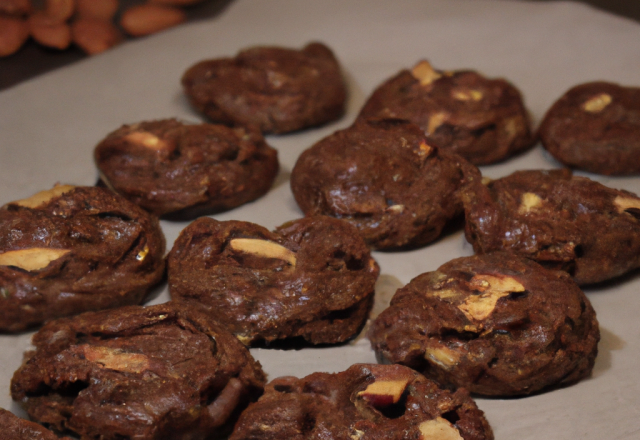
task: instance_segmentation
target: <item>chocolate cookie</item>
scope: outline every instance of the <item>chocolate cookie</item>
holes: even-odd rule
[[[513,250],[548,267],[566,270],[581,285],[608,280],[640,267],[640,198],[627,191],[613,189],[584,177],[574,177],[567,169],[548,171],[532,170],[515,172],[509,176],[483,184],[475,178],[463,192],[465,208],[466,236],[476,253],[486,253],[498,250]]]
[[[375,282],[379,273],[378,266],[355,228],[345,222],[327,217],[310,217],[286,223],[272,232],[256,224],[237,221],[220,222],[210,218],[199,218],[182,231],[168,256],[169,289],[173,300],[203,305],[209,315],[220,322],[246,344],[298,337],[314,344],[343,342],[355,336],[364,324],[373,300]]]
[[[346,220],[357,227],[367,243],[378,249],[422,246],[438,238],[446,224],[463,212],[458,191],[466,175],[479,175],[478,170],[459,156],[435,147],[427,140],[419,127],[403,119],[358,120],[353,126],[335,133],[321,140],[300,156],[291,174],[291,187],[297,203],[306,215],[329,215]]]
[[[140,303],[149,290],[162,279],[164,272],[164,259],[165,241],[157,219],[132,203],[104,188],[59,185],[50,190],[41,192],[27,199],[11,202],[0,208],[0,331],[20,331],[50,319],[88,311]]]
[[[267,145],[259,132],[245,128],[230,128],[222,125],[204,124],[184,124],[172,119],[168,119],[123,126],[106,137],[95,149],[94,156],[103,182],[118,193],[156,215],[192,218],[199,215],[231,209],[264,195],[270,188],[278,172],[277,151]]]
[[[565,93],[548,111],[539,129],[539,133],[543,146],[559,161],[567,166],[596,173],[610,175],[640,174],[640,88],[627,87],[605,82],[593,82],[576,86]]]
[[[225,58],[202,61],[189,68],[182,77],[182,84],[193,106],[214,121],[229,124],[254,125],[266,133],[284,133],[322,124],[339,118],[344,112],[346,97],[346,89],[339,65],[331,50],[321,43],[312,43],[299,50],[277,47],[253,47],[239,52],[235,58]]]
[[[248,402],[261,394],[266,379],[260,366],[239,341],[220,326],[198,311],[171,302],[150,307],[130,306],[108,311],[91,312],[50,322],[33,336],[35,351],[27,353],[26,361],[14,375],[11,384],[12,397],[24,406],[31,418],[50,425],[59,431],[70,430],[84,439],[118,440],[123,439],[149,440],[154,439],[194,440],[218,438],[230,429],[238,413]]]
[[[304,378],[286,377],[276,379],[267,385],[264,395],[243,413],[229,440],[262,440],[353,439],[372,440],[439,439],[490,440],[494,438],[492,431],[482,412],[469,396],[466,390],[460,389],[453,393],[441,389],[433,382],[408,368],[398,365],[379,365],[357,364],[338,374],[315,373]]]
[[[549,387],[573,383],[590,375],[596,358],[599,329],[593,308],[585,295],[565,272],[548,270],[530,260],[511,253],[501,252],[490,254],[454,259],[435,271],[422,274],[397,291],[389,307],[373,323],[369,336],[376,353],[384,358],[413,368],[447,387],[464,387],[475,393],[492,396],[526,395]]]
[[[0,428],[3,440],[73,440],[68,437],[66,437],[59,439],[59,437],[44,427],[36,423],[22,419],[10,412],[4,409],[0,408]]]
[[[519,91],[504,79],[488,79],[473,71],[466,70],[450,72],[434,70],[427,61],[421,61],[411,70],[403,70],[379,86],[368,99],[360,113],[360,117],[388,117],[408,119],[420,126],[433,142],[460,155],[475,165],[489,164],[503,160],[533,145],[535,140],[531,133],[529,118]]]

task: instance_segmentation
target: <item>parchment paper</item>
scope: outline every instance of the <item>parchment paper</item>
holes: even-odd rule
[[[343,119],[327,126],[289,135],[268,137],[268,142],[278,150],[282,171],[273,189],[262,199],[220,215],[215,218],[247,220],[272,228],[302,215],[293,199],[287,178],[300,153],[323,137],[351,123],[370,92],[385,79],[425,57],[440,69],[473,68],[493,77],[506,77],[521,89],[536,124],[547,109],[568,87],[598,78],[640,87],[640,24],[573,3],[531,3],[511,1],[399,0],[392,1],[360,0],[239,0],[231,2],[219,16],[125,44],[108,52],[22,84],[0,93],[0,205],[52,186],[56,182],[93,185],[98,177],[92,159],[93,148],[106,134],[123,124],[172,116],[195,122],[203,119],[189,107],[178,82],[185,69],[201,59],[233,55],[241,48],[258,44],[300,47],[311,40],[322,40],[334,50],[342,65],[350,87],[349,111]],[[640,439],[640,275],[635,273],[615,282],[585,289],[597,312],[603,334],[593,377],[570,387],[530,397],[515,399],[476,399],[495,431],[496,439]],[[376,313],[385,307],[397,287],[451,259],[473,253],[459,231],[421,249],[409,252],[374,252],[382,273],[378,286]],[[341,347],[287,351],[252,349],[271,379],[281,375],[303,376],[315,371],[340,371],[357,362],[376,362],[367,340],[362,336]],[[32,333],[0,336],[0,406],[25,415],[9,396],[9,379],[20,364]],[[527,153],[498,165],[481,167],[483,174],[496,179],[518,169],[559,167],[539,146]],[[610,186],[640,193],[640,177],[614,178],[588,175]],[[187,223],[162,221],[168,247]],[[163,286],[149,303],[162,303],[170,297]]]

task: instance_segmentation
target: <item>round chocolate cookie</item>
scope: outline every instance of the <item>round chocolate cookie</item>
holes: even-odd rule
[[[528,259],[505,251],[491,254],[459,258],[446,263],[436,271],[420,275],[396,292],[389,307],[374,321],[369,335],[373,348],[379,356],[415,369],[444,386],[465,388],[474,393],[492,396],[508,396],[525,395],[551,387],[573,383],[590,375],[594,364],[600,334],[594,310],[586,296],[565,272],[548,270]]]
[[[466,237],[477,253],[486,253],[498,250],[512,250],[534,260],[547,267],[565,270],[581,285],[600,282],[613,278],[640,267],[640,197],[627,191],[613,189],[584,177],[574,177],[568,169],[546,171],[536,170],[518,171],[506,177],[483,184],[477,179],[471,180],[463,192],[465,209]]]
[[[320,43],[310,43],[301,50],[276,47],[252,47],[239,52],[236,57],[201,61],[188,69],[182,77],[182,84],[193,106],[213,121],[228,124],[254,125],[266,133],[284,133],[322,124],[337,119],[344,113],[346,97],[346,87],[337,61],[330,49]]]
[[[88,311],[140,303],[149,290],[163,278],[165,241],[157,218],[120,196],[104,188],[59,185],[28,198],[9,203],[0,208],[0,331],[20,331],[50,319]]]
[[[297,440],[320,439],[402,440],[408,439],[425,440],[490,440],[494,438],[491,427],[466,390],[460,389],[453,393],[439,388],[436,384],[413,370],[399,365],[356,364],[345,371],[336,374],[315,373],[301,379],[290,377],[278,378],[267,384],[264,395],[242,414],[229,440]]]
[[[170,303],[150,307],[130,306],[108,311],[91,312],[50,322],[33,336],[34,351],[27,354],[25,363],[15,372],[11,384],[12,397],[23,405],[31,418],[61,431],[70,430],[85,439],[117,440],[126,439],[149,440],[171,439],[178,440],[199,440],[218,438],[230,430],[240,410],[262,393],[265,377],[260,366],[241,343],[218,324],[194,309]]]
[[[0,408],[0,428],[3,440],[72,440],[71,438],[67,437],[60,438],[55,434],[44,427],[38,424],[18,417],[12,413],[4,409]]]
[[[548,111],[539,129],[539,134],[543,145],[557,160],[570,167],[606,175],[624,175],[640,173],[640,88],[622,86],[606,82],[593,82],[576,86],[565,93]]]
[[[358,120],[353,126],[335,133],[321,140],[300,156],[291,174],[291,187],[297,203],[306,215],[329,215],[346,220],[357,227],[369,245],[381,249],[422,246],[438,238],[446,224],[463,212],[458,191],[467,175],[479,176],[479,170],[460,157],[430,144],[418,126],[405,120],[390,119]]]
[[[529,118],[519,91],[504,79],[488,79],[473,71],[468,70],[449,72],[434,70],[427,61],[421,61],[411,70],[403,70],[379,86],[368,99],[360,113],[361,118],[382,117],[400,118],[410,120],[420,126],[433,142],[460,155],[475,165],[489,164],[503,160],[532,146],[535,140],[531,132]]]
[[[156,215],[189,218],[230,209],[256,199],[268,192],[278,172],[277,151],[268,146],[259,132],[242,127],[230,128],[223,125],[203,124],[184,124],[172,119],[125,125],[108,135],[95,149],[94,156],[103,182],[118,193]]]
[[[373,300],[374,286],[380,271],[368,248],[354,227],[345,222],[327,217],[318,216],[296,220],[282,225],[273,232],[253,223],[234,221],[220,222],[210,218],[199,218],[182,231],[168,256],[169,289],[173,300],[198,304],[204,307],[209,315],[220,322],[246,344],[298,337],[314,344],[343,342],[355,336],[365,323]]]

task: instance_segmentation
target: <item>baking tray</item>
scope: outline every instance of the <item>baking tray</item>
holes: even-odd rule
[[[240,0],[229,2],[218,16],[125,44],[108,52],[26,82],[0,93],[0,204],[29,196],[58,182],[92,186],[98,177],[92,159],[92,149],[104,136],[124,123],[171,117],[197,122],[203,119],[190,108],[178,82],[185,69],[201,59],[233,55],[241,48],[258,44],[298,47],[316,39],[330,45],[343,66],[350,90],[347,115],[329,126],[287,135],[266,137],[268,142],[279,151],[281,171],[272,190],[261,199],[215,217],[221,220],[247,220],[272,228],[302,215],[295,203],[289,187],[289,176],[299,154],[318,140],[350,124],[369,93],[382,81],[425,57],[438,69],[473,68],[491,77],[505,77],[521,89],[535,124],[562,93],[575,84],[600,79],[640,86],[640,24],[575,3],[563,2],[530,3],[513,1],[335,0],[312,1],[286,0]],[[572,386],[533,396],[514,399],[475,399],[494,429],[496,439],[640,439],[640,367],[640,276],[637,272],[617,281],[584,289],[597,311],[602,337],[592,377]],[[473,253],[460,230],[424,248],[406,252],[373,252],[381,268],[374,315],[384,308],[396,289],[421,273],[431,271],[450,259]],[[336,347],[293,350],[251,349],[271,379],[283,375],[303,376],[316,371],[340,372],[355,362],[376,362],[366,338],[362,334],[348,344]],[[9,396],[10,378],[21,362],[32,333],[0,336],[0,406],[25,415]],[[526,153],[498,165],[480,167],[485,176],[497,178],[519,169],[554,168],[560,166],[538,146]],[[587,175],[605,184],[640,194],[640,177],[617,178]],[[169,248],[187,222],[161,222]],[[149,303],[161,303],[169,299],[166,287],[159,288]]]

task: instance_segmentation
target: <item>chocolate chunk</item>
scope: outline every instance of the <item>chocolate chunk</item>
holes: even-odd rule
[[[545,116],[539,130],[539,134],[544,147],[559,161],[566,166],[606,175],[624,175],[640,173],[640,87],[627,87],[605,82],[592,82],[573,87],[554,103]]]
[[[24,406],[31,418],[50,425],[60,431],[69,430],[84,438],[98,438],[106,440],[133,439],[147,440],[164,438],[198,440],[218,438],[230,429],[240,410],[261,394],[266,379],[259,365],[240,342],[219,325],[195,309],[170,303],[148,307],[129,306],[113,310],[87,313],[50,322],[33,336],[35,351],[27,354],[26,361],[14,375],[11,384],[12,397]]]
[[[322,124],[339,118],[345,110],[346,89],[339,65],[331,50],[321,43],[312,43],[299,50],[277,47],[255,47],[242,50],[236,57],[201,61],[188,69],[182,77],[182,84],[193,106],[213,121],[228,124],[254,125],[266,133],[284,133]]]
[[[268,146],[259,132],[241,127],[235,128],[211,124],[184,124],[172,119],[126,125],[110,134],[96,147],[94,157],[104,183],[128,199],[156,215],[186,218],[230,209],[259,198],[269,190],[278,172],[277,151]]]
[[[220,222],[210,218],[202,218],[195,221],[182,231],[168,256],[169,289],[173,300],[202,305],[208,314],[223,324],[243,342],[249,344],[299,337],[313,344],[342,342],[354,337],[364,324],[373,300],[374,286],[379,270],[366,245],[355,228],[345,222],[327,217],[310,217],[286,223],[272,232],[256,224],[237,221]]]
[[[594,310],[586,296],[565,272],[548,270],[530,260],[512,253],[499,252],[451,260],[435,271],[420,275],[396,292],[389,307],[373,323],[369,336],[376,353],[392,362],[409,366],[446,387],[463,387],[474,393],[491,396],[508,396],[525,395],[555,386],[571,384],[591,375],[600,336]]]
[[[356,226],[369,245],[379,249],[423,246],[440,236],[445,226],[461,214],[462,206],[458,192],[465,178],[471,175],[479,176],[478,170],[459,156],[438,148],[428,141],[419,127],[405,120],[389,119],[359,120],[352,126],[326,137],[301,154],[292,172],[291,187],[297,203],[306,215],[328,215],[343,219]]]
[[[156,217],[111,191],[101,188],[60,185],[50,190],[41,192],[27,199],[11,202],[0,208],[0,331],[19,331],[40,324],[49,319],[88,311],[140,303],[151,288],[161,280],[164,274],[164,262],[165,240]]]
[[[429,137],[431,141],[440,146],[460,155],[475,165],[483,165],[501,161],[532,146],[535,140],[531,133],[529,118],[519,91],[505,79],[489,79],[472,70],[446,71],[434,70],[427,61],[421,61],[411,70],[403,70],[379,86],[368,99],[360,113],[361,118],[382,117],[403,118],[416,123]]]

